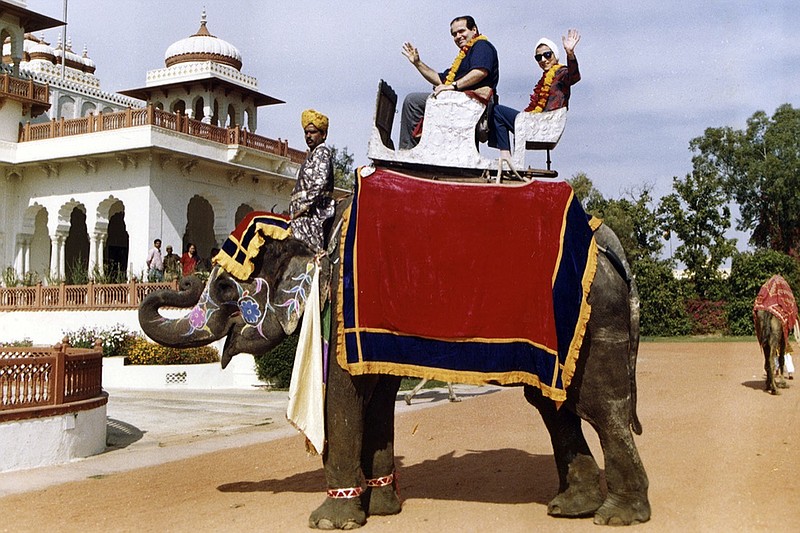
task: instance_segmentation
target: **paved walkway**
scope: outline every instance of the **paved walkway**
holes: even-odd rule
[[[159,390],[109,389],[107,441],[107,448],[104,453],[65,464],[0,474],[0,497],[45,488],[53,485],[170,462],[228,448],[265,442],[297,434],[285,417],[288,395],[287,391],[271,391],[255,388],[251,390],[189,390],[183,389]],[[397,408],[398,412],[425,408],[447,402],[447,389],[423,389],[409,406],[398,396]],[[496,388],[455,385],[455,391],[462,397],[484,394]]]

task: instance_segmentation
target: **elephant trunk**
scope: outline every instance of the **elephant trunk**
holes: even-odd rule
[[[203,282],[193,276],[182,279],[179,292],[167,289],[156,291],[148,295],[141,303],[138,314],[140,326],[147,336],[158,343],[167,346],[180,348],[201,346],[206,345],[224,336],[226,332],[213,332],[208,327],[198,328],[193,327],[190,318],[185,317],[174,319],[166,318],[159,313],[160,309],[165,307],[180,308],[187,308],[194,307],[198,302],[203,292],[204,286]]]

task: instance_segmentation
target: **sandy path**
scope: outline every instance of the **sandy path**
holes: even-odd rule
[[[653,518],[649,523],[635,527],[634,531],[795,531],[800,523],[798,448],[800,444],[800,386],[796,385],[775,398],[764,392],[756,343],[645,343],[640,350],[638,381],[640,393],[639,413],[645,433],[636,439],[649,477]],[[1,531],[306,531],[307,514],[323,501],[324,479],[319,458],[306,456],[299,436],[215,452],[183,460],[0,498]],[[541,527],[548,531],[598,531],[589,519],[572,520],[554,519],[546,516],[546,502],[556,493],[557,479],[548,438],[537,413],[524,402],[521,389],[504,389],[453,404],[442,401],[438,407],[402,413],[397,420],[397,444],[403,512],[398,516],[370,518],[365,531],[490,531],[519,532]],[[593,451],[601,457],[594,433],[587,429]]]

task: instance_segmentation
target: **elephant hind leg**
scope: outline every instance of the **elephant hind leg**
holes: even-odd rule
[[[602,506],[595,512],[594,523],[604,525],[628,525],[646,522],[650,519],[651,511],[648,496],[649,482],[635,444],[631,430],[626,417],[614,412],[614,407],[610,407],[604,414],[599,424],[596,420],[591,423],[598,434],[603,451],[605,463],[605,475],[608,493]]]
[[[600,486],[600,470],[586,442],[582,431],[580,418],[573,412],[564,407],[557,409],[554,402],[544,397],[538,388],[525,386],[525,397],[539,412],[549,433],[559,478],[559,492],[548,505],[548,514],[553,516],[568,517],[590,516],[602,505],[604,498]]]

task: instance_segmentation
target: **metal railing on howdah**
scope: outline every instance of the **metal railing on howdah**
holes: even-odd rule
[[[204,123],[186,116],[181,113],[170,113],[150,106],[111,113],[101,113],[73,119],[53,119],[49,122],[34,124],[28,122],[20,128],[19,142],[33,141],[147,125],[154,126],[219,143],[239,145],[287,158],[292,162],[300,164],[305,160],[306,152],[290,148],[287,140],[275,140],[252,133],[238,127],[226,128]]]
[[[71,348],[66,339],[52,347],[10,347],[0,346],[0,422],[11,421],[50,416],[71,410],[100,406],[107,402],[107,395],[102,388],[102,346],[99,339],[91,349]]]
[[[0,311],[83,310],[135,309],[148,294],[156,290],[167,288],[178,291],[178,279],[169,282],[147,283],[133,281],[123,284],[105,284],[67,285],[63,284],[50,286],[37,285],[25,287],[0,287]]]

